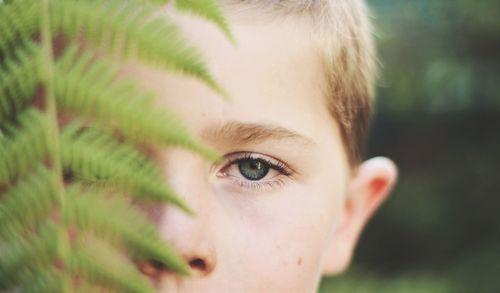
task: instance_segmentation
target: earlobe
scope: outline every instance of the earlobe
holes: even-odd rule
[[[346,269],[351,260],[353,252],[360,234],[367,222],[389,194],[396,181],[397,175],[397,168],[391,160],[382,157],[378,157],[368,160],[362,164],[354,175],[349,185],[348,193],[344,202],[343,213],[335,234],[325,261],[324,273],[330,275],[339,273]]]

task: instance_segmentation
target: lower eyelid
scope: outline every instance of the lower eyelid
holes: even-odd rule
[[[254,182],[242,179],[234,178],[235,177],[229,179],[231,180],[240,187],[245,188],[252,191],[273,191],[280,188],[284,186],[285,182],[285,178],[279,178],[271,180],[263,181],[254,181]],[[286,176],[284,175],[279,175],[282,176]]]

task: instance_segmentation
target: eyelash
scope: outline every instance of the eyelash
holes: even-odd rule
[[[233,153],[226,156],[227,161],[217,174],[221,177],[230,177],[240,187],[253,191],[260,191],[265,189],[269,191],[275,190],[281,187],[285,184],[287,179],[289,179],[294,175],[294,171],[283,162],[273,158],[270,159],[268,156],[256,153],[246,152],[240,152],[238,153]],[[238,178],[224,174],[231,166],[236,165],[245,160],[261,160],[268,165],[270,169],[279,172],[279,174],[270,179],[263,181],[266,176],[262,179],[254,181],[243,178]],[[240,175],[243,176],[240,171]]]

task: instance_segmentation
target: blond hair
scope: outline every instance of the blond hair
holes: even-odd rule
[[[318,49],[325,74],[327,85],[326,89],[327,107],[333,116],[339,124],[342,137],[349,163],[353,166],[358,165],[361,161],[368,130],[371,120],[374,96],[373,86],[376,74],[375,57],[371,25],[367,9],[363,0],[223,0],[223,4],[245,4],[260,8],[266,8],[269,12],[285,15],[300,15],[309,18],[314,27],[312,31],[316,34]]]

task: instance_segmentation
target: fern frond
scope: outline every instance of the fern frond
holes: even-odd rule
[[[223,96],[227,95],[209,73],[202,60],[198,51],[188,45],[177,28],[166,20],[155,15],[154,6],[146,5],[132,1],[78,1],[56,0],[53,6],[53,29],[60,27],[65,34],[74,38],[82,33],[87,43],[103,48],[106,52],[117,53],[125,59],[136,59],[153,66],[159,66],[166,69],[178,71],[198,78]],[[84,23],[87,29],[82,30]]]
[[[36,271],[40,272],[45,270],[50,266],[55,254],[56,240],[56,230],[54,226],[48,223],[41,228],[39,233],[30,233],[27,238],[16,237],[7,242],[2,243],[0,258],[0,288],[3,289],[21,283],[26,276],[29,276],[30,272]]]
[[[222,95],[226,95],[209,73],[198,51],[189,45],[179,29],[158,11],[169,0],[0,0],[0,292],[72,292],[80,290],[97,290],[123,292],[153,292],[154,288],[135,266],[134,260],[155,260],[180,273],[189,274],[189,267],[163,239],[153,223],[134,206],[134,202],[169,202],[188,212],[189,208],[167,185],[160,168],[143,149],[176,146],[186,148],[214,161],[218,155],[197,143],[174,115],[155,105],[153,94],[141,90],[134,83],[120,78],[118,64],[124,61],[139,62],[169,70],[177,71],[197,78]],[[178,9],[202,16],[219,26],[230,39],[231,34],[214,0],[178,0],[175,5]],[[106,57],[117,58],[118,62],[106,61]]]
[[[234,43],[235,41],[230,29],[225,18],[224,18],[220,7],[215,0],[175,0],[175,6],[178,10],[183,11],[189,12],[196,15],[200,16],[212,22],[217,25],[230,41]],[[165,4],[172,1],[166,0],[136,0],[136,1],[144,3]]]
[[[39,162],[43,157],[47,149],[46,138],[46,120],[43,114],[34,109],[30,109],[19,115],[17,123],[10,123],[3,126],[3,131],[4,135],[0,137],[0,187],[25,173],[32,166],[33,162]]]
[[[112,290],[111,288],[106,288],[102,286],[100,286],[96,284],[91,283],[85,280],[80,280],[78,288],[76,288],[74,292],[77,293],[99,292],[114,293],[118,293],[120,292],[116,290]]]
[[[24,44],[18,47],[13,54],[15,56],[8,59],[0,65],[0,123],[10,119],[23,110],[26,106],[33,98],[36,87],[39,81],[39,75],[37,74],[40,49],[38,46],[30,42],[24,42]]]
[[[81,236],[86,239],[82,239],[75,247],[75,249],[71,256],[70,266],[73,271],[79,274],[87,281],[92,284],[97,284],[122,292],[144,293],[155,292],[154,288],[151,285],[136,269],[134,264],[130,260],[103,241],[90,235]],[[105,262],[99,260],[106,260]]]
[[[144,199],[169,202],[190,213],[190,211],[186,204],[178,197],[163,183],[160,170],[154,165],[146,157],[130,146],[115,139],[111,136],[94,129],[86,129],[80,132],[78,127],[74,125],[66,128],[62,135],[62,161],[65,172],[72,174],[77,178],[88,182],[108,184],[126,191],[130,191],[132,195],[140,199]]]
[[[141,144],[146,143],[161,146],[182,146],[199,153],[211,160],[215,160],[217,156],[214,152],[198,144],[182,126],[180,120],[171,113],[165,110],[158,109],[153,103],[154,95],[147,93],[142,93],[129,81],[119,80],[115,82],[117,70],[115,66],[101,58],[94,62],[95,57],[90,54],[84,54],[77,58],[77,48],[73,46],[64,54],[58,64],[56,74],[56,97],[60,107],[82,115],[103,127],[114,128],[127,138]]]
[[[6,193],[2,195],[2,201],[0,201],[0,239],[7,239],[15,237],[21,232],[26,229],[35,227],[35,225],[49,213],[55,203],[53,181],[52,175],[49,170],[42,166],[38,166],[33,174],[29,174],[26,178],[13,187],[9,189]]]
[[[74,196],[76,199],[73,208],[66,216],[71,221],[77,223],[79,229],[84,231],[90,229],[97,235],[108,239],[117,245],[125,247],[127,250],[140,259],[153,259],[176,271],[189,275],[189,269],[183,261],[166,242],[162,240],[155,226],[147,220],[144,215],[135,209],[131,208],[128,202],[118,196],[106,197],[100,193],[95,191],[91,191],[79,196]],[[79,193],[78,187],[73,187],[71,193]]]
[[[40,21],[40,1],[21,0],[17,0],[4,5],[0,5],[0,53],[3,55],[7,55],[12,49],[16,48],[20,39],[24,40],[29,39],[37,32]]]
[[[30,277],[23,280],[20,292],[27,293],[46,293],[61,292],[62,289],[61,284],[60,276],[61,272],[57,272],[54,268],[48,268],[47,269],[34,275],[30,275]]]
[[[213,22],[225,33],[226,37],[234,43],[235,40],[224,17],[223,18],[222,13],[220,7],[215,0],[176,0],[175,4],[176,8],[183,11],[187,11],[201,16]]]

